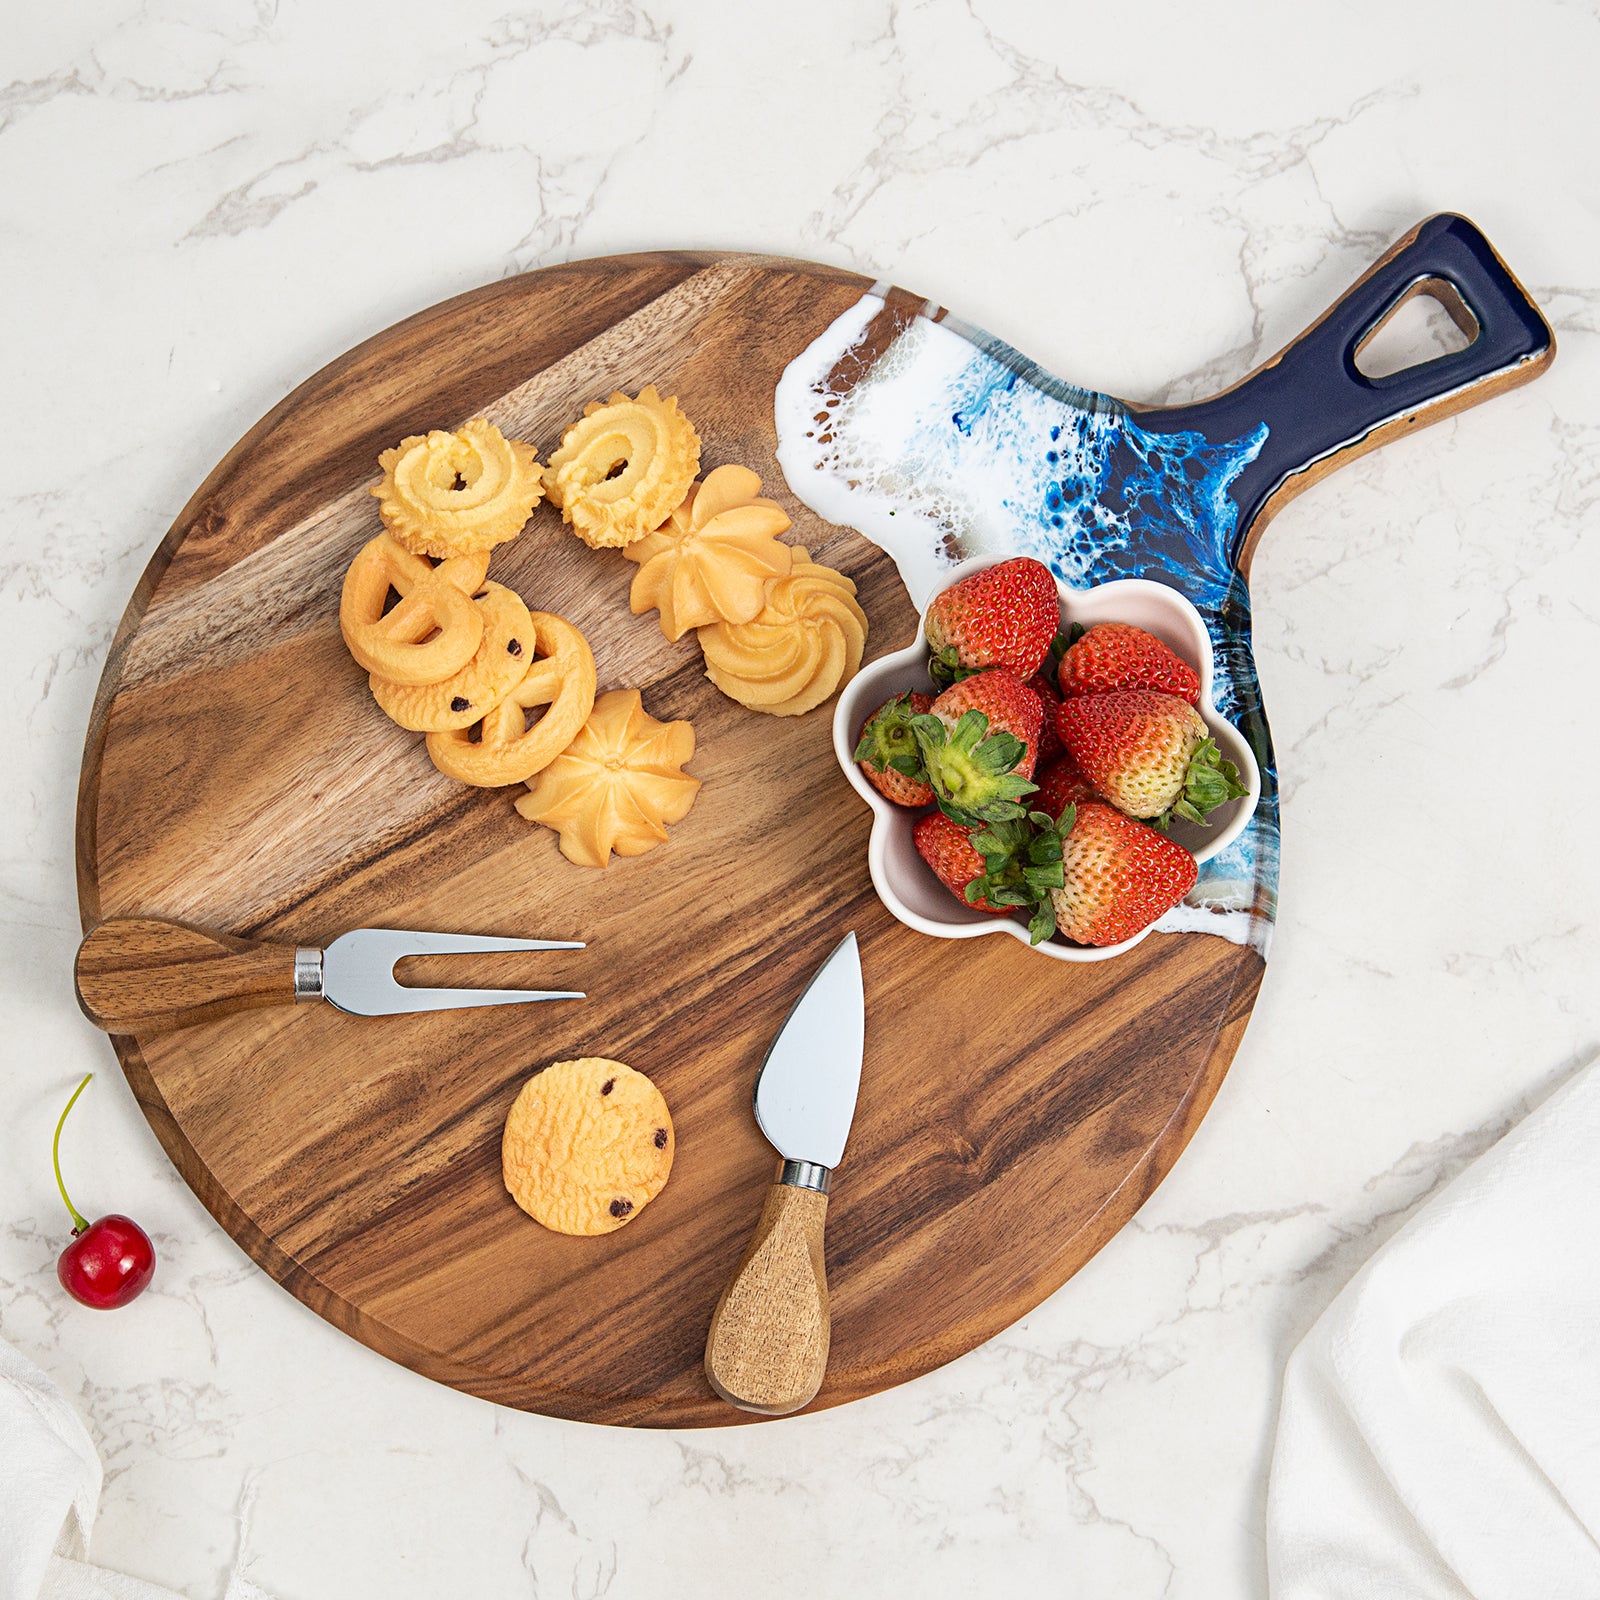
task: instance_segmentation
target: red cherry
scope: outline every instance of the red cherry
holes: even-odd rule
[[[74,1223],[74,1238],[58,1257],[57,1274],[62,1286],[79,1302],[94,1309],[114,1309],[127,1304],[145,1289],[154,1274],[155,1256],[151,1240],[139,1225],[124,1215],[110,1214],[90,1224],[72,1204],[62,1180],[59,1159],[59,1138],[68,1114],[93,1075],[89,1074],[82,1080],[64,1108],[56,1128],[52,1154],[57,1185]]]
[[[88,1225],[59,1255],[57,1273],[62,1286],[79,1302],[94,1309],[114,1309],[130,1303],[150,1282],[154,1272],[155,1260],[152,1242],[140,1226],[125,1215],[109,1214]]]

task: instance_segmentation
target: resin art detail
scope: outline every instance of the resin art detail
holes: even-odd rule
[[[882,284],[841,315],[786,368],[774,396],[778,459],[793,492],[824,520],[854,528],[894,558],[914,606],[923,607],[955,564],[974,555],[1031,555],[1077,589],[1131,576],[1163,582],[1185,594],[1205,618],[1215,656],[1214,703],[1250,743],[1262,770],[1262,796],[1253,818],[1237,841],[1203,866],[1188,898],[1155,925],[1160,932],[1205,931],[1266,951],[1276,903],[1279,831],[1276,777],[1250,645],[1248,593],[1234,561],[1240,532],[1232,486],[1267,441],[1266,423],[1239,438],[1216,440],[1195,431],[1160,431],[1113,398],[1065,384],[995,337],[930,308],[905,322],[874,361],[867,345],[872,324],[887,308]]]

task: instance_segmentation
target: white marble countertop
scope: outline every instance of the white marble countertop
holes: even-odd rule
[[[104,3],[10,10],[0,102],[0,282],[8,567],[0,584],[5,986],[0,1144],[0,1330],[76,1398],[107,1464],[95,1560],[209,1598],[235,1567],[276,1596],[599,1595],[964,1594],[1264,1595],[1263,1496],[1282,1362],[1304,1328],[1398,1220],[1596,1047],[1596,719],[1585,698],[1600,641],[1600,144],[1594,137],[1600,10],[1591,3],[1409,8],[1358,0],[1296,16],[1268,3],[1089,9],[1001,0],[756,7],[678,0],[352,5]],[[326,360],[401,317],[486,279],[573,257],[676,244],[774,250],[884,275],[953,307],[1071,379],[1137,400],[1195,396],[1231,382],[1292,337],[1412,222],[1443,208],[1474,216],[1548,312],[1562,349],[1546,378],[1342,469],[1275,520],[1255,561],[1256,648],[1284,785],[1282,912],[1258,1009],[1214,1108],[1166,1184],[1092,1265],[1019,1325],[941,1372],[863,1403],[777,1426],[680,1435],[589,1428],[497,1409],[394,1367],[319,1320],[248,1262],[175,1175],[72,996],[74,795],[83,731],[108,640],[148,554],[206,471],[253,421]],[[161,1275],[135,1307],[99,1316],[68,1303],[53,1276],[66,1228],[49,1173],[50,1130],[72,1082],[97,1068],[71,1137],[79,1205],[134,1213],[157,1237]]]

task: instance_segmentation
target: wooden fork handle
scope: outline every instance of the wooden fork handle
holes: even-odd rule
[[[252,941],[157,918],[112,918],[91,931],[79,947],[75,967],[77,995],[82,1011],[92,1023],[110,1033],[142,1035],[169,1031],[243,1010],[294,1001],[296,950],[291,946]]]
[[[740,1409],[768,1415],[783,1415],[804,1407],[817,1393],[825,1375],[830,1339],[830,1317],[823,1248],[827,1193],[780,1182],[772,1184],[752,1240],[714,1312],[705,1351],[705,1370],[711,1386],[722,1399]]]

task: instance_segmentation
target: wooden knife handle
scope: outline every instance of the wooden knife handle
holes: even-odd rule
[[[830,1317],[823,1244],[828,1197],[820,1190],[776,1182],[770,1189],[752,1240],[713,1314],[705,1354],[705,1371],[715,1393],[737,1408],[768,1415],[783,1415],[804,1407],[818,1392],[825,1373],[830,1343]]]
[[[291,946],[250,941],[162,919],[141,917],[107,920],[91,931],[79,947],[75,967],[77,995],[83,1012],[95,1026],[115,1034],[146,1034],[164,1032],[251,1008],[294,1001],[295,948]]]

